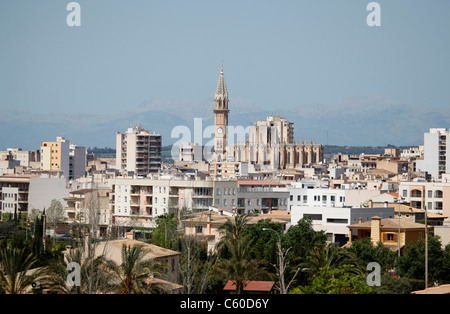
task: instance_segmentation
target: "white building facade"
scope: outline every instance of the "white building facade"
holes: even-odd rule
[[[424,134],[423,156],[423,160],[416,160],[416,169],[421,171],[428,172],[434,180],[441,179],[443,173],[444,174],[450,172],[450,133],[449,129],[443,128],[431,128],[429,132]]]

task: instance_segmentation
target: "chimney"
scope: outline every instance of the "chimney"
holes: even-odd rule
[[[381,241],[381,217],[377,216],[373,216],[371,220],[371,239],[373,244],[376,245],[377,245],[377,243]]]
[[[362,217],[359,217],[358,222],[359,224],[363,223]]]
[[[369,200],[369,208],[373,208],[373,200]]]

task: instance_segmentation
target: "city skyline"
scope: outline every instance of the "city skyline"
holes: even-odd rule
[[[162,133],[164,144],[171,144],[170,130],[161,130],[158,120],[172,128],[181,123],[190,126],[194,117],[201,117],[211,124],[214,92],[220,64],[224,64],[230,95],[230,124],[248,125],[270,113],[279,114],[294,122],[296,138],[315,138],[323,144],[354,145],[416,145],[421,144],[423,133],[432,127],[448,127],[450,117],[445,111],[448,107],[450,95],[446,85],[450,71],[445,54],[450,45],[445,33],[449,26],[450,3],[439,0],[430,5],[424,1],[377,1],[381,7],[381,26],[369,27],[366,22],[368,1],[350,1],[343,3],[324,1],[307,2],[291,1],[280,4],[269,1],[250,3],[229,2],[224,6],[219,2],[181,1],[166,3],[129,1],[88,2],[78,1],[81,7],[81,27],[68,27],[66,4],[44,1],[33,3],[14,1],[0,4],[0,38],[6,48],[0,52],[2,68],[0,102],[3,113],[0,125],[2,146],[37,147],[40,140],[53,140],[57,136],[64,135],[84,146],[113,146],[115,131],[123,130],[131,123],[141,122],[146,128]],[[15,128],[31,141],[19,143],[10,130]],[[363,138],[357,138],[351,127],[362,129],[366,124],[368,129]],[[412,126],[416,128],[408,131],[410,138],[405,138],[401,130]],[[399,125],[388,130],[383,123]],[[185,121],[178,116],[178,112],[184,114]],[[371,113],[376,121],[369,122]],[[378,126],[379,135],[373,135]]]

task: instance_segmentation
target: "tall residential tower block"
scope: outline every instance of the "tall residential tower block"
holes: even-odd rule
[[[131,173],[140,176],[146,176],[153,173],[158,173],[161,168],[162,161],[161,156],[161,152],[162,138],[160,134],[152,133],[137,126],[137,127],[128,128],[125,133],[117,132],[116,137],[116,168],[122,173]]]

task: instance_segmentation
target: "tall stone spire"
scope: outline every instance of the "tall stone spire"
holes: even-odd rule
[[[215,94],[215,100],[226,100],[224,103],[224,105],[229,105],[227,104],[228,100],[228,93],[225,81],[223,70],[223,65],[222,63],[218,82]]]
[[[223,70],[223,65],[222,63],[218,82],[217,87],[215,92],[214,105],[214,138],[213,161],[225,161],[226,159],[227,138],[228,116],[229,111],[228,106],[228,93],[225,81]]]

